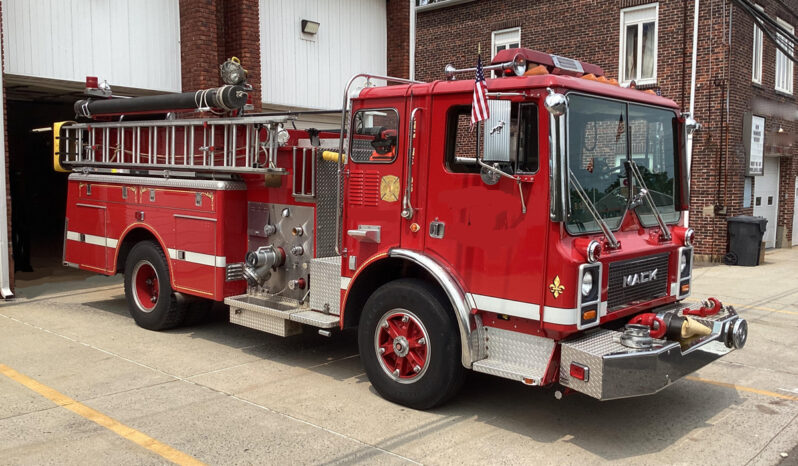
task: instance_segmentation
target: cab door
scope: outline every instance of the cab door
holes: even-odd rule
[[[343,245],[346,251],[344,267],[352,271],[356,270],[369,258],[400,244],[402,199],[404,191],[404,169],[406,158],[405,131],[402,127],[404,119],[404,100],[385,100],[369,108],[360,108],[353,111],[344,193]]]
[[[513,101],[503,131],[510,131],[509,159],[500,165],[504,171],[523,180],[520,186],[514,179],[482,176],[476,157],[484,151],[479,127],[470,128],[472,94],[447,94],[433,97],[430,119],[434,136],[429,139],[429,168],[425,225],[423,230],[426,235],[425,251],[441,258],[455,270],[467,291],[473,294],[481,310],[520,309],[518,316],[535,317],[543,300],[543,278],[549,214],[548,191],[548,164],[545,157],[547,145],[540,145],[541,123],[547,121],[545,111],[538,103],[539,94],[533,92],[530,97]]]

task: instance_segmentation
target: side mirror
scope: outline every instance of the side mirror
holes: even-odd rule
[[[490,116],[484,123],[484,136],[483,161],[488,164],[495,163],[509,163],[510,159],[510,150],[511,102],[503,100],[488,100]]]

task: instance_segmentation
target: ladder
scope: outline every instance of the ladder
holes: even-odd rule
[[[287,175],[287,170],[277,165],[277,150],[286,142],[288,134],[283,125],[293,117],[287,116],[255,116],[251,117],[200,119],[183,119],[155,121],[67,123],[61,125],[56,136],[58,140],[57,160],[63,168],[86,173],[101,171],[110,171],[114,173],[128,173],[132,170],[160,170],[178,175],[183,172],[210,172],[234,174],[255,173],[281,175]]]

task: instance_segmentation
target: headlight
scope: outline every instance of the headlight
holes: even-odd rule
[[[684,271],[687,266],[686,260],[682,260],[681,262],[680,269],[680,274]]]
[[[586,272],[583,277],[581,287],[582,296],[586,297],[589,296],[593,289],[593,274],[589,272]]]

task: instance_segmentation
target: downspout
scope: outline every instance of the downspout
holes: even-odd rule
[[[409,74],[408,79],[415,80],[415,50],[416,28],[416,6],[415,4],[416,0],[409,0],[409,7],[410,9],[409,16]]]
[[[695,0],[693,27],[693,45],[692,58],[691,73],[690,96],[689,113],[695,120],[695,102],[696,80],[697,47],[698,41],[699,2],[699,0]],[[693,134],[689,134],[687,140],[687,169],[688,175],[691,173],[693,141]],[[689,210],[685,214],[684,221],[686,227],[689,223]],[[689,180],[693,177],[688,176]]]
[[[7,192],[7,186],[6,179],[7,173],[6,166],[7,156],[5,148],[5,116],[3,111],[3,115],[0,119],[0,193],[2,193],[3,198],[0,204],[0,293],[4,299],[9,299],[14,297],[10,287],[9,237],[8,232],[9,227],[8,223]],[[0,99],[2,99],[4,91],[3,82],[3,73],[0,71]]]

